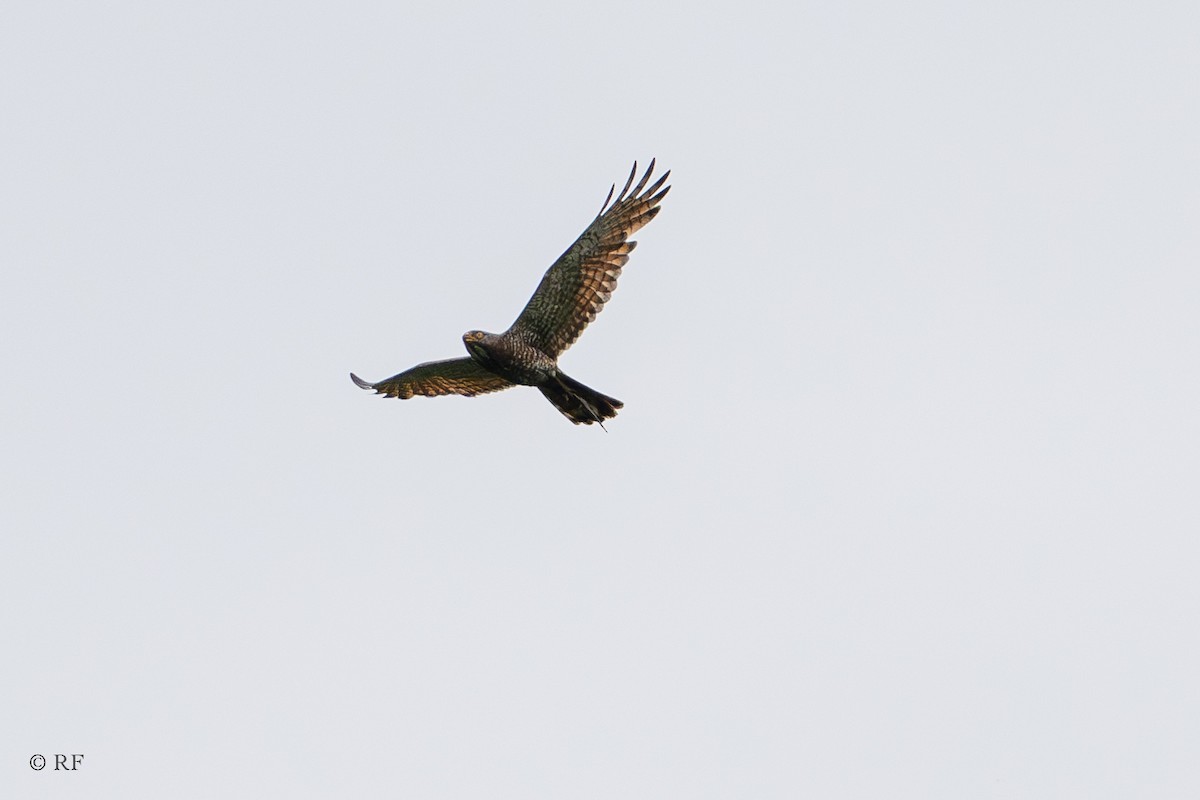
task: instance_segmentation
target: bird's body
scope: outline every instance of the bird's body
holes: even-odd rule
[[[552,378],[558,372],[557,361],[535,346],[528,343],[519,335],[500,335],[479,331],[471,331],[463,336],[464,343],[472,359],[485,368],[518,385],[537,386]]]
[[[471,396],[521,385],[534,386],[574,424],[600,423],[616,415],[623,404],[566,376],[558,367],[557,359],[579,336],[610,297],[620,273],[636,243],[627,238],[658,214],[659,203],[671,187],[662,187],[670,173],[665,173],[650,188],[645,188],[654,167],[654,160],[630,194],[637,167],[636,162],[624,188],[610,207],[614,185],[599,214],[569,249],[550,267],[525,308],[506,332],[496,334],[470,330],[462,338],[470,357],[421,364],[378,383],[370,383],[350,374],[357,386],[403,400],[418,394],[429,396],[452,394]]]

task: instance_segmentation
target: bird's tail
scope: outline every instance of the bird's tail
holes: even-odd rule
[[[562,373],[537,386],[543,395],[565,416],[575,424],[584,424],[599,423],[603,428],[603,420],[615,417],[618,409],[623,407],[623,402],[607,396],[578,382]]]

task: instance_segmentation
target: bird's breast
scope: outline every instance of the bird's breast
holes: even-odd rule
[[[499,335],[484,343],[470,345],[469,351],[475,360],[488,369],[515,383],[526,385],[537,385],[542,383],[553,375],[557,368],[556,361],[535,348],[510,335]]]

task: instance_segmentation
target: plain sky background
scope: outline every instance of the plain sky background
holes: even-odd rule
[[[12,3],[0,10],[0,483],[0,796],[7,798],[1192,798],[1200,796],[1200,269],[1200,11],[1195,3],[233,3]],[[645,230],[611,303],[561,363],[569,374],[627,403],[608,431],[572,426],[530,388],[479,398],[384,400],[354,388],[349,370],[376,381],[421,361],[460,356],[466,329],[503,330],[630,165],[654,157],[674,174],[662,214]],[[85,753],[78,773],[30,770],[32,754]]]

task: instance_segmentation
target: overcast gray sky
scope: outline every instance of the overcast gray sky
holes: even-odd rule
[[[16,798],[1104,798],[1200,796],[1199,418],[1200,13],[1194,3],[469,4],[16,2],[0,10],[0,356],[4,377],[0,509],[0,795]],[[627,404],[607,432],[571,425],[530,388],[479,398],[383,400],[354,388],[349,370],[376,381],[421,361],[460,356],[466,329],[503,330],[634,159],[672,169],[673,189],[628,265],[611,303],[561,363],[571,375]],[[33,754],[85,754],[76,773],[29,768]]]

